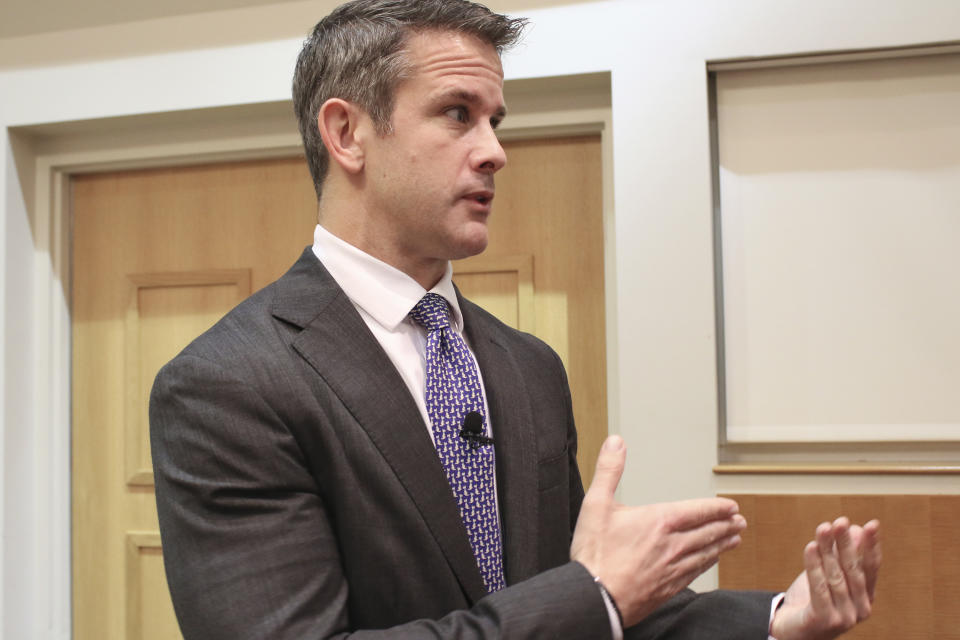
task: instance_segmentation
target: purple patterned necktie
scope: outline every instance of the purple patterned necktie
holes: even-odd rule
[[[427,292],[408,315],[427,330],[425,397],[428,414],[431,422],[437,451],[458,506],[485,586],[489,593],[504,588],[501,537],[494,492],[494,450],[492,445],[477,446],[460,437],[466,415],[471,412],[484,413],[483,397],[474,359],[462,338],[450,326],[447,302],[441,295]]]

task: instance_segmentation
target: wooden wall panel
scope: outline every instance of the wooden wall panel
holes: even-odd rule
[[[866,640],[960,640],[960,535],[960,496],[902,495],[728,495],[738,501],[748,524],[741,547],[724,555],[719,563],[721,588],[784,590],[802,569],[802,551],[818,524],[844,514],[861,523],[873,518],[880,518],[884,559],[872,619],[843,637]]]

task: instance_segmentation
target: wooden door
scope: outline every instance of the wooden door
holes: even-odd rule
[[[147,398],[156,370],[242,298],[280,276],[311,241],[315,219],[315,196],[302,158],[79,175],[72,180],[73,244],[73,585],[74,637],[79,640],[179,638],[163,572],[148,442]],[[515,325],[522,324],[550,342],[569,366],[575,407],[580,411],[584,455],[593,456],[606,432],[602,252],[599,139],[595,137],[509,143],[510,167],[498,176],[497,204],[491,223],[492,244],[484,258],[457,266],[456,279],[464,291]],[[522,323],[515,310],[524,307]]]

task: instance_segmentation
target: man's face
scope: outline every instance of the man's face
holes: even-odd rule
[[[502,90],[503,76],[499,57],[492,46],[463,33],[429,31],[411,36],[406,50],[412,67],[411,75],[396,90],[391,133],[369,141],[366,147],[365,170],[367,205],[379,224],[376,234],[380,248],[417,268],[483,252],[488,240],[487,222],[494,193],[494,173],[504,166],[507,158],[493,131],[505,113]]]

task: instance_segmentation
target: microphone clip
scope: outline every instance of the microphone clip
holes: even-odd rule
[[[469,443],[469,447],[472,451],[484,445],[490,445],[494,444],[494,439],[484,435],[483,415],[477,412],[468,412],[464,418],[463,427],[459,434],[460,437]]]

